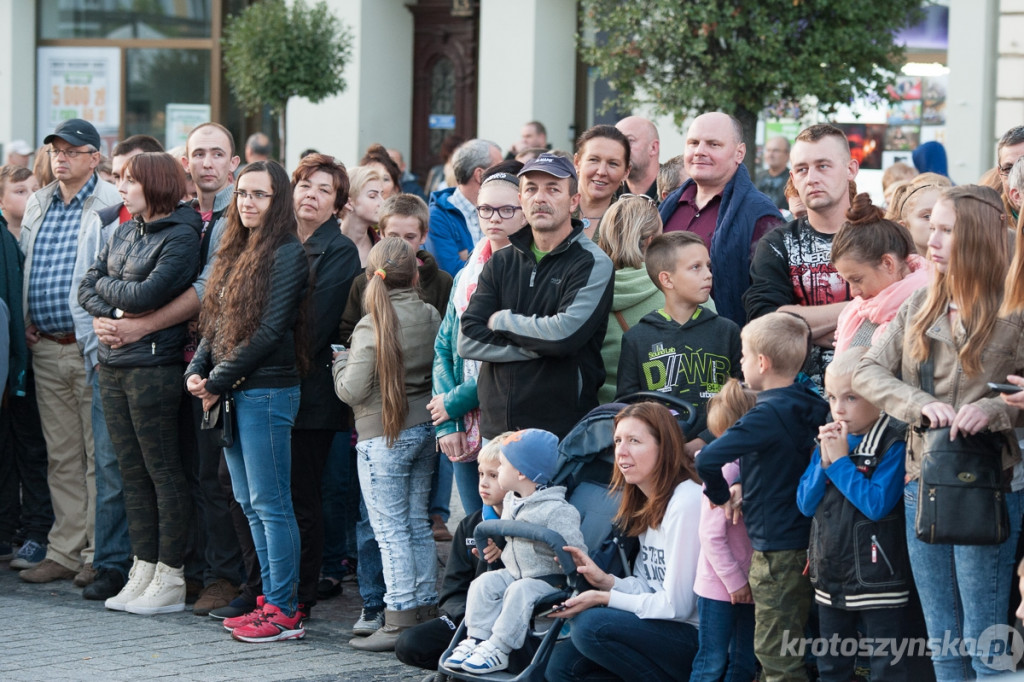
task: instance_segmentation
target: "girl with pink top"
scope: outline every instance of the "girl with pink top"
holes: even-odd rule
[[[903,302],[915,291],[928,285],[930,280],[930,269],[927,261],[918,254],[911,234],[903,225],[883,218],[883,210],[871,204],[868,194],[859,194],[847,212],[848,221],[840,228],[833,241],[831,259],[838,273],[847,281],[854,298],[841,313],[837,324],[835,350],[836,355],[853,346],[870,346],[895,316]]]
[[[713,507],[705,495],[702,500],[699,534],[701,548],[694,587],[699,619],[699,649],[693,664],[690,682],[718,681],[723,679],[727,682],[748,682],[754,678],[756,663],[753,644],[754,626],[754,606],[748,579],[752,548],[743,521],[733,522],[726,509]],[[755,392],[745,388],[735,379],[730,379],[708,403],[708,426],[716,438],[755,405]],[[740,471],[738,461],[723,466],[723,475],[730,483],[736,480]]]

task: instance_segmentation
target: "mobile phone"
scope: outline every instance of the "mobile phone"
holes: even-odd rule
[[[563,603],[561,604],[557,604],[553,606],[549,609],[538,614],[536,617],[543,617],[566,610],[568,607]]]
[[[1004,383],[988,382],[987,385],[990,389],[1003,394],[1011,394],[1021,392],[1024,388],[1016,385]]]
[[[336,353],[339,352],[343,352],[347,349],[344,345],[340,344],[331,344],[331,350]]]

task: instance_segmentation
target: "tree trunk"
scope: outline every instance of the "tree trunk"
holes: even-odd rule
[[[755,179],[757,166],[756,159],[756,135],[757,113],[749,110],[742,106],[737,106],[734,112],[735,117],[738,119],[742,126],[743,132],[743,141],[746,147],[746,154],[744,161],[752,181]]]
[[[282,165],[287,169],[286,140],[286,126],[287,104],[287,99],[281,107],[278,118],[280,153],[280,160]]]

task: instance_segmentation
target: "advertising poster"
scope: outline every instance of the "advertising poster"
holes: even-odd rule
[[[196,126],[211,120],[211,109],[209,104],[187,104],[167,103],[166,108],[166,129],[164,147],[168,150],[185,145],[189,134]]]
[[[37,123],[37,145],[63,121],[74,118],[82,118],[94,124],[104,141],[102,152],[107,153],[119,134],[121,105],[120,96],[121,59],[119,48],[79,47],[39,47],[37,51],[38,62],[37,75],[38,80]]]

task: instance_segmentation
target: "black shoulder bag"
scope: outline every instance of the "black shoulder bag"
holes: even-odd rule
[[[981,545],[1001,544],[1009,535],[1009,518],[1003,487],[1001,454],[1003,446],[1001,434],[986,431],[971,435],[961,433],[951,442],[948,427],[928,429],[921,431],[924,443],[921,461],[915,529],[918,539],[930,544]],[[921,388],[934,396],[934,361],[931,355],[920,367]]]

